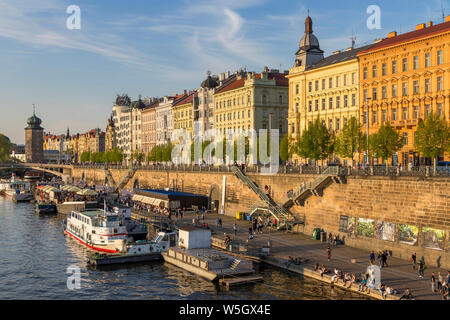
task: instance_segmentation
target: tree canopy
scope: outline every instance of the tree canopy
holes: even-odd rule
[[[388,123],[384,123],[379,129],[377,133],[373,134],[370,138],[370,144],[372,152],[376,157],[386,160],[394,155],[398,151],[402,148],[403,144],[402,138],[398,132]]]
[[[296,145],[296,150],[297,154],[303,158],[307,159],[318,160],[323,160],[328,159],[329,155],[333,153],[334,143],[332,135],[323,123],[322,123],[317,119],[305,130],[304,130]]]
[[[2,134],[0,134],[0,162],[5,162],[9,160],[10,156],[11,149],[12,145],[8,138]]]
[[[361,127],[358,121],[355,117],[352,117],[345,125],[341,131],[336,138],[335,150],[338,155],[344,158],[351,158],[353,162],[353,160],[355,153],[359,153],[365,147],[366,143],[367,145],[365,135],[361,132]]]
[[[445,118],[440,117],[432,112],[426,119],[426,120],[419,123],[415,138],[415,147],[417,151],[421,153],[424,157],[436,159],[445,152],[450,152],[450,128]]]

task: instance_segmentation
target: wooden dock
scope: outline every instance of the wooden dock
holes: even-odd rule
[[[228,288],[240,285],[250,284],[254,283],[261,282],[263,281],[263,277],[254,275],[248,275],[250,276],[237,277],[227,278],[223,278],[219,280],[219,284]]]

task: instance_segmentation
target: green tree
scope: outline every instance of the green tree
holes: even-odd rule
[[[426,119],[426,120],[419,123],[415,138],[415,149],[425,157],[434,159],[434,166],[436,169],[437,162],[437,158],[446,152],[450,152],[450,128],[446,119],[435,114],[431,113]]]
[[[0,162],[5,162],[9,160],[11,151],[12,145],[8,138],[2,134],[0,134]]]
[[[342,130],[339,134],[336,139],[335,150],[338,155],[344,158],[352,158],[352,165],[354,162],[354,157],[355,153],[359,154],[366,144],[366,136],[362,132],[361,127],[358,121],[354,116],[345,125]]]
[[[403,145],[402,137],[400,135],[389,123],[385,123],[379,128],[378,132],[372,135],[369,140],[372,152],[376,157],[381,158],[385,161],[387,167],[387,159],[392,157],[395,153],[401,149]]]
[[[308,129],[304,130],[296,145],[296,150],[297,154],[303,158],[315,160],[315,161],[322,160],[322,161],[326,159],[332,154],[334,146],[333,136],[329,131],[324,124],[322,124],[318,118],[308,127]]]
[[[81,162],[88,162],[90,161],[91,153],[88,151],[82,153],[80,158]]]

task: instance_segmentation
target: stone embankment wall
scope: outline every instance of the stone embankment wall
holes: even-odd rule
[[[449,246],[450,214],[450,178],[370,177],[348,177],[345,184],[332,183],[323,190],[322,196],[312,196],[306,200],[304,206],[295,206],[290,211],[305,219],[305,225],[297,226],[296,231],[311,235],[314,228],[320,228],[329,233],[338,234],[350,246],[371,250],[391,250],[394,256],[407,260],[416,251],[418,260],[424,257],[426,264],[450,268]],[[261,200],[241,181],[231,173],[168,171],[153,171],[139,170],[125,187],[130,190],[136,185],[142,188],[160,188],[176,187],[183,191],[205,195],[221,203],[223,180],[226,176],[226,194],[225,209],[227,215],[235,215],[235,211],[246,211]],[[248,174],[250,178],[263,189],[265,185],[270,186],[272,196],[279,204],[289,190],[295,190],[304,182],[308,182],[314,179],[314,175],[270,175]],[[88,183],[105,184],[105,174],[102,170],[74,168],[72,174],[73,180],[78,181],[84,176]],[[127,174],[127,170],[110,170],[116,184]],[[373,231],[367,229],[367,224],[373,222]],[[384,233],[377,232],[378,226],[385,229]],[[444,241],[438,239],[443,237],[438,230],[443,230]],[[409,239],[405,239],[405,232],[410,233]],[[398,237],[402,229],[403,237]]]

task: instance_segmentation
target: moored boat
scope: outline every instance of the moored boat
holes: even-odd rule
[[[9,198],[15,202],[25,202],[30,201],[34,198],[31,192],[31,187],[30,182],[18,180],[13,172],[11,180],[4,180],[0,181],[0,193]]]
[[[36,203],[36,213],[41,214],[55,214],[57,213],[57,209],[56,204],[50,203],[51,204],[45,203]]]

